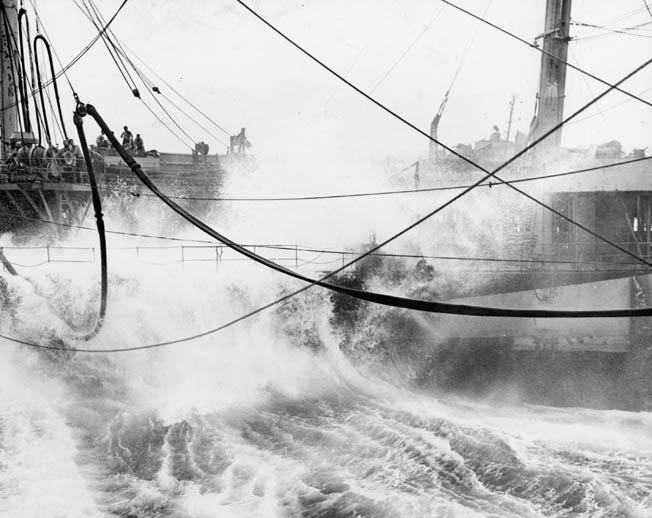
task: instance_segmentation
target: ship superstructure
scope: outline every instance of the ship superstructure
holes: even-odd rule
[[[491,177],[473,191],[473,203],[452,205],[432,227],[432,243],[423,250],[436,274],[420,288],[420,296],[465,305],[504,308],[558,310],[634,308],[649,307],[652,301],[652,165],[642,148],[625,154],[617,140],[588,150],[564,149],[559,128],[525,155],[500,171],[500,180]],[[414,317],[407,329],[432,352],[420,375],[421,383],[443,386],[486,387],[496,380],[511,381],[534,393],[553,379],[560,379],[560,387],[573,385],[576,398],[567,399],[577,404],[639,407],[652,396],[649,376],[652,372],[650,318],[492,318],[431,315]],[[496,127],[490,136],[471,145],[459,145],[452,149],[484,170],[430,143],[428,158],[415,163],[415,185],[449,189],[471,185],[564,121],[567,62],[571,20],[571,0],[546,0],[545,26],[535,40],[542,53],[536,105],[529,134],[517,133],[513,139],[503,138]],[[442,113],[451,92],[447,92],[431,126],[431,136],[436,139]],[[596,384],[604,383],[604,391],[613,395],[613,399],[590,399]],[[531,194],[530,199],[502,184],[506,182]],[[488,208],[486,217],[481,216],[469,206]],[[553,397],[548,402],[564,402]]]
[[[91,206],[91,190],[82,151],[75,141],[77,135],[68,133],[72,117],[67,122],[62,114],[56,79],[64,72],[55,70],[48,40],[40,33],[32,38],[29,26],[30,14],[14,0],[2,0],[2,20],[0,24],[0,86],[2,102],[0,124],[0,231],[27,232],[37,227],[45,227],[45,232],[56,236],[72,226],[81,225]],[[230,163],[242,161],[249,145],[243,128],[240,133],[232,137],[225,153],[209,153],[209,145],[202,141],[186,154],[133,148],[130,150],[148,172],[167,193],[186,197],[215,196],[219,192],[225,169]],[[91,145],[93,165],[103,196],[125,195],[133,200],[140,190],[140,184],[123,161],[105,140],[106,146]],[[49,57],[49,66],[38,59],[45,49]],[[105,37],[110,30],[98,31],[98,37]],[[152,90],[160,94],[159,88],[153,85]],[[50,81],[43,80],[49,75]]]

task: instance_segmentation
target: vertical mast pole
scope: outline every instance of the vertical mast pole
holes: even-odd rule
[[[570,37],[570,21],[572,0],[547,0],[544,32],[537,39],[541,38],[544,53],[542,54],[537,108],[535,125],[532,130],[531,139],[536,139],[563,120],[564,99],[565,95],[566,67]],[[555,156],[559,150],[561,142],[561,130],[558,130],[544,141],[540,147],[542,154]]]
[[[510,107],[508,123],[506,135],[505,140],[509,142],[511,130],[513,117],[514,108],[516,100],[516,95],[513,95],[510,100],[510,102],[509,107]]]
[[[18,125],[17,119],[18,115],[16,88],[12,71],[12,57],[10,51],[11,46],[10,42],[12,35],[7,33],[4,21],[0,18],[0,97],[1,101],[0,128],[0,137],[2,140],[0,147],[2,161],[6,160],[11,135],[17,131]],[[16,34],[17,30],[17,17],[16,0],[1,0],[8,19],[9,30]]]

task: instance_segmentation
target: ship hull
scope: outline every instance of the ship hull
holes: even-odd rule
[[[650,409],[652,402],[652,320],[648,317],[589,319],[492,318],[445,315],[429,315],[418,320],[423,336],[427,336],[426,356],[419,371],[418,384],[431,389],[470,393],[476,396],[504,397],[557,406],[581,406],[597,408],[617,408],[635,410]],[[652,273],[638,276],[625,276],[604,280],[454,299],[455,303],[528,309],[615,309],[648,306],[652,285]]]

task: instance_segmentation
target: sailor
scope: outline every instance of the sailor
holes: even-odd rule
[[[144,154],[144,143],[142,138],[140,134],[136,134],[136,136],[134,142],[136,154],[139,156],[143,156]]]
[[[17,143],[13,144],[13,148],[11,152],[7,158],[5,162],[7,164],[14,167],[18,164],[18,155],[21,148],[20,143],[16,142]]]
[[[127,126],[123,126],[123,131],[121,135],[122,141],[122,145],[126,148],[130,149],[133,145],[133,136],[132,132],[130,132]]]
[[[81,167],[83,163],[83,154],[79,146],[75,145],[74,141],[72,138],[68,140],[67,146],[67,150],[71,152],[75,158],[75,167]]]
[[[97,137],[96,142],[96,144],[98,148],[108,148],[109,144],[106,138],[105,137],[103,132]]]
[[[206,162],[209,149],[209,145],[204,142],[205,141],[201,141],[195,144],[195,148],[193,154],[196,157],[202,162]]]
[[[493,142],[499,142],[501,138],[500,133],[498,126],[494,125],[492,129],[493,130],[490,136],[490,141]]]

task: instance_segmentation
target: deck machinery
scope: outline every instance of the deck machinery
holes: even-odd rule
[[[48,85],[41,86],[37,62],[33,62],[31,48],[33,42],[36,55],[36,38],[29,42],[29,28],[25,36],[26,12],[18,7],[16,0],[2,0],[2,19],[0,23],[0,80],[1,100],[0,135],[2,139],[0,147],[0,232],[10,231],[20,235],[27,235],[36,227],[43,227],[47,233],[57,236],[72,226],[82,224],[91,204],[91,193],[85,164],[80,150],[55,146],[46,130],[46,117],[43,91]],[[225,166],[235,161],[242,162],[248,142],[243,129],[238,135],[231,137],[231,145],[226,154],[208,154],[208,146],[201,141],[191,153],[137,153],[136,158],[160,188],[170,195],[182,195],[188,197],[208,197],[217,195],[222,182]],[[139,194],[140,184],[114,150],[91,146],[95,172],[102,196]],[[65,124],[58,122],[62,128],[65,134]]]

